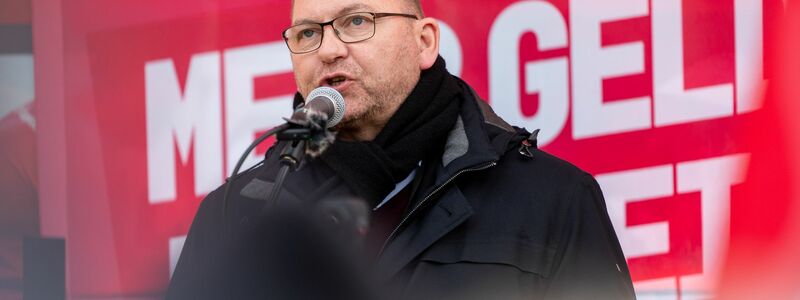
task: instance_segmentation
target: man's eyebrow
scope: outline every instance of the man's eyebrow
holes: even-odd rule
[[[355,3],[346,6],[340,9],[335,15],[335,17],[341,16],[353,12],[365,12],[365,11],[369,12],[373,11],[371,7],[365,4],[361,3]],[[319,23],[318,21],[306,18],[302,18],[304,19],[299,19],[294,21],[292,25],[295,25],[309,23]]]

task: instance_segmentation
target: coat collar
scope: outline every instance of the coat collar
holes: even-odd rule
[[[488,105],[465,83],[459,79],[466,96],[458,119],[447,139],[440,163],[436,162],[437,167],[434,184],[418,192],[413,206],[428,206],[422,216],[414,216],[415,211],[412,211],[408,221],[391,239],[377,261],[377,266],[385,279],[390,279],[434,243],[464,222],[474,213],[471,206],[458,187],[450,182],[460,174],[470,170],[477,170],[493,166],[507,150],[510,142],[516,133],[515,129],[496,115]],[[435,196],[439,199],[431,203],[423,203],[427,197]]]
[[[456,77],[462,87],[464,98],[460,114],[456,123],[449,133],[441,159],[442,172],[438,172],[434,187],[439,186],[463,170],[497,161],[507,151],[509,143],[515,134],[515,129],[495,114],[491,107],[477,95],[471,87]]]
[[[377,262],[377,267],[383,280],[390,279],[435,242],[467,220],[473,213],[471,206],[458,188],[452,188],[447,190],[435,205],[427,210],[424,218],[417,219],[395,237],[380,256]]]

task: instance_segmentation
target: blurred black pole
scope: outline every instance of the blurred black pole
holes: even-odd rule
[[[52,238],[26,237],[23,242],[23,299],[27,300],[62,299],[66,298],[65,288],[66,284],[65,279],[65,239]]]

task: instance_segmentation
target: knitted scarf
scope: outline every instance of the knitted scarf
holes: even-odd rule
[[[356,193],[374,206],[393,190],[396,184],[408,176],[425,157],[442,148],[450,131],[456,122],[460,108],[462,95],[459,83],[446,69],[444,61],[440,56],[431,68],[421,72],[420,80],[407,98],[373,141],[349,141],[337,140],[319,157],[336,172]]]

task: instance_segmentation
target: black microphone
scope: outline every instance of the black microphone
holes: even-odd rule
[[[345,102],[343,96],[335,89],[328,87],[318,87],[310,92],[306,100],[305,104],[296,110],[288,121],[293,124],[304,126],[314,126],[320,129],[326,128],[330,128],[341,122],[345,112]]]

